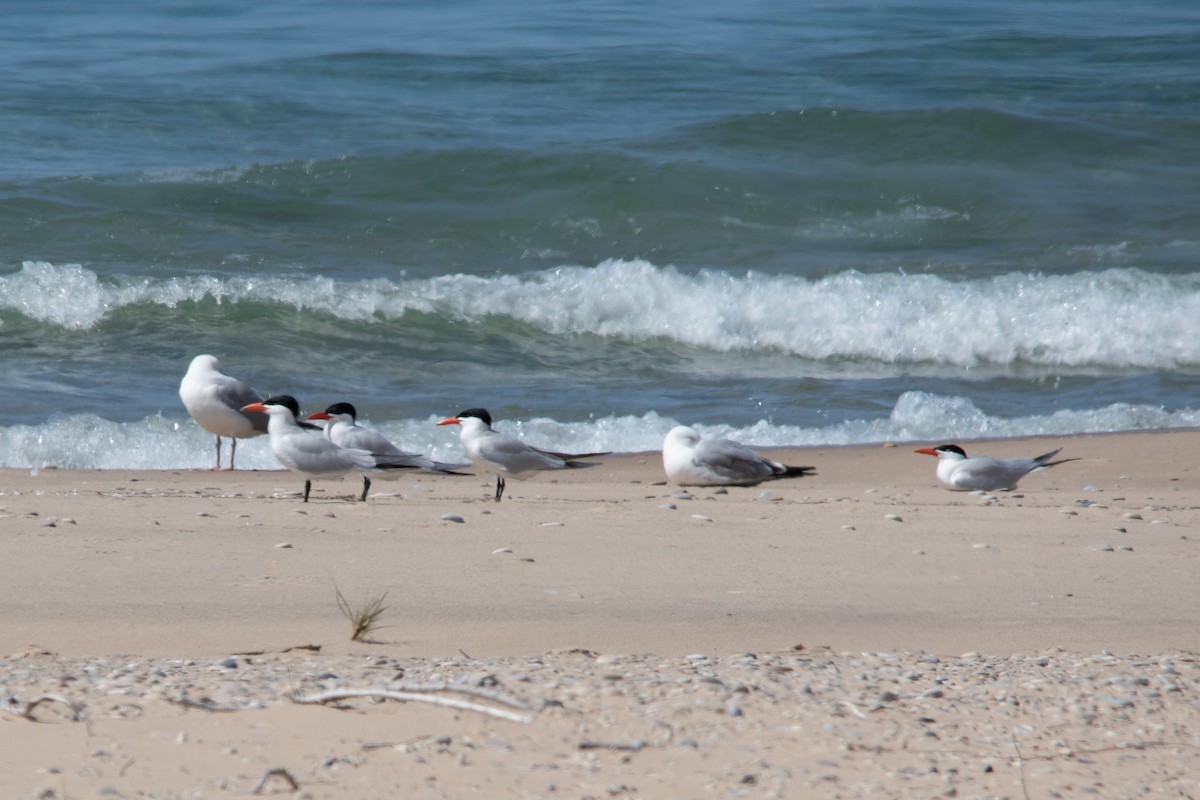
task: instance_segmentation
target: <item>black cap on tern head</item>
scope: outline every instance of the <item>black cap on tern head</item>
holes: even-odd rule
[[[467,417],[472,417],[480,419],[490,428],[492,424],[492,417],[486,409],[480,408],[471,408],[459,412],[456,417],[460,418]]]
[[[952,444],[944,444],[933,449],[943,452],[951,452],[956,453],[965,457],[966,455],[965,451],[959,446]]]
[[[283,406],[287,408],[292,412],[293,416],[298,418],[300,414],[300,410],[299,405],[295,398],[289,395],[274,395],[261,402],[265,405],[274,405]]]
[[[346,402],[339,402],[328,406],[324,411],[328,414],[346,414],[350,416],[355,421],[357,417],[356,407],[351,404]]]

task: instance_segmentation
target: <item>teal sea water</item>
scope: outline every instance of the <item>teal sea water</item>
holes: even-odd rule
[[[676,421],[762,445],[922,441],[1195,426],[1200,420],[1200,7],[1190,2],[1078,2],[705,4],[608,2],[298,3],[164,2],[129,8],[70,0],[52,0],[7,11],[0,32],[0,155],[0,466],[134,468],[211,466],[211,439],[188,420],[176,392],[191,357],[206,351],[265,393],[291,392],[309,412],[343,399],[400,443],[454,459],[457,438],[432,422],[468,406],[487,406],[502,426],[556,449],[653,450]],[[239,466],[276,467],[264,440],[240,447]]]

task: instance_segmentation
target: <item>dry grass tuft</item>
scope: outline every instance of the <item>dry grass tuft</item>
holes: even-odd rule
[[[342,613],[351,623],[351,641],[371,642],[370,635],[380,628],[379,622],[386,609],[384,602],[387,595],[386,591],[381,594],[358,606],[352,607],[338,588],[334,586],[339,609]]]

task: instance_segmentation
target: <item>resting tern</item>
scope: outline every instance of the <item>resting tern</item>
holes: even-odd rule
[[[987,456],[968,457],[962,448],[953,444],[947,444],[932,448],[921,448],[914,452],[938,457],[936,473],[938,479],[948,490],[963,491],[981,490],[986,491],[996,491],[1015,488],[1020,479],[1029,473],[1077,459],[1073,458],[1050,461],[1062,448],[1031,458],[1019,458],[999,459]]]
[[[308,432],[304,426],[311,428],[317,427],[299,421],[300,410],[297,401],[289,395],[279,395],[245,406],[242,410],[263,412],[269,415],[268,431],[272,450],[279,462],[288,469],[305,476],[304,502],[308,502],[312,479],[334,479],[353,471],[413,468],[406,465],[392,463],[387,455],[373,453],[365,449],[341,447],[322,435]]]
[[[380,433],[357,424],[357,410],[351,403],[339,402],[308,416],[308,420],[326,420],[324,435],[335,444],[345,448],[366,450],[374,454],[387,456],[392,468],[407,466],[421,471],[460,474],[453,472],[471,465],[467,463],[447,463],[435,461],[427,455],[404,451]],[[364,473],[361,500],[365,502],[371,483],[371,478]],[[377,472],[378,477],[389,479],[399,477],[399,471]]]
[[[188,412],[198,425],[216,436],[216,470],[220,470],[221,452],[221,437],[231,439],[229,469],[233,470],[237,439],[253,437],[267,432],[267,415],[260,413],[246,412],[242,409],[249,404],[262,401],[263,397],[246,383],[220,372],[218,359],[214,355],[204,354],[194,357],[179,387],[179,395]]]
[[[751,486],[768,480],[809,475],[816,468],[808,466],[798,467],[785,465],[764,457],[742,444],[726,439],[703,439],[697,431],[687,426],[676,426],[667,433],[663,446],[663,465],[669,480],[675,484],[699,486],[730,485]]]
[[[522,479],[537,471],[596,466],[596,463],[581,462],[577,459],[608,455],[607,452],[580,454],[570,454],[548,451],[536,448],[515,437],[493,430],[491,414],[483,408],[471,408],[436,423],[440,425],[461,425],[460,440],[468,458],[479,470],[497,475],[495,501],[501,501],[507,477]]]

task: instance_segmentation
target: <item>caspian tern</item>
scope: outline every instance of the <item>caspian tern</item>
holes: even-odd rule
[[[341,447],[322,435],[308,432],[299,420],[300,411],[297,401],[289,395],[279,395],[245,406],[242,410],[263,412],[269,415],[268,431],[272,451],[283,466],[305,476],[304,502],[308,502],[312,479],[334,479],[353,471],[412,468],[401,464],[390,463],[386,455],[378,455],[364,449]]]
[[[267,418],[265,414],[243,411],[246,405],[263,400],[262,396],[244,382],[220,372],[218,358],[207,353],[194,357],[179,387],[180,398],[188,412],[198,425],[216,436],[216,470],[220,470],[222,436],[231,439],[229,469],[233,470],[237,440],[267,433]]]
[[[1050,461],[1062,448],[1031,458],[1019,458],[999,459],[987,456],[968,457],[962,448],[953,444],[947,444],[932,448],[921,448],[914,452],[938,457],[936,473],[938,479],[948,490],[963,491],[981,490],[986,491],[996,491],[1015,488],[1020,479],[1029,473],[1077,459],[1073,458]]]
[[[470,463],[446,463],[436,461],[424,454],[404,451],[380,433],[357,424],[357,410],[351,403],[340,402],[329,406],[323,411],[310,414],[307,420],[326,420],[324,432],[328,439],[341,447],[365,450],[377,455],[387,456],[391,466],[391,471],[377,472],[378,477],[389,479],[400,477],[396,467],[408,466],[420,471],[456,474],[455,470],[469,467]],[[371,483],[371,478],[364,473],[361,500],[365,502]]]
[[[806,476],[816,468],[810,466],[798,467],[785,465],[764,457],[742,444],[726,439],[703,439],[697,431],[687,426],[676,426],[667,433],[663,446],[663,465],[669,480],[677,485],[690,486],[736,485],[749,486],[769,480]]]
[[[461,425],[460,440],[468,458],[479,470],[497,475],[497,481],[494,499],[500,501],[504,491],[507,477],[521,479],[537,471],[596,466],[596,463],[581,462],[577,459],[608,455],[607,452],[580,454],[568,454],[538,449],[515,437],[493,430],[490,413],[483,408],[471,408],[442,420],[437,425]]]

